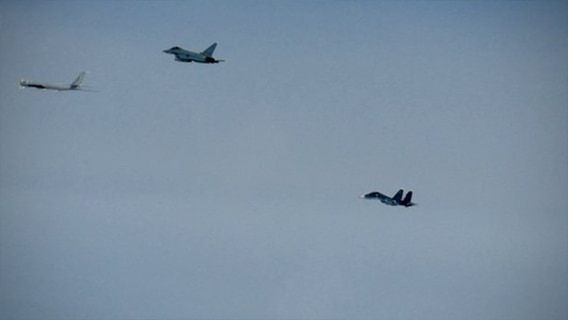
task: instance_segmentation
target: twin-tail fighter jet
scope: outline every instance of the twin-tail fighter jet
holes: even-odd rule
[[[20,87],[25,88],[27,87],[40,89],[45,90],[50,90],[67,91],[78,90],[89,91],[81,87],[81,84],[86,73],[87,72],[81,72],[71,84],[60,84],[40,82],[24,80],[21,80],[19,83]]]
[[[213,44],[203,51],[199,53],[190,51],[177,46],[162,51],[166,53],[175,55],[175,61],[184,62],[209,63],[217,63],[225,61],[223,60],[218,60],[212,57],[215,48],[216,50],[217,43],[213,43]]]
[[[411,201],[413,192],[409,191],[403,199],[403,191],[401,188],[392,198],[381,193],[375,191],[361,196],[361,198],[368,199],[375,199],[380,201],[385,204],[392,206],[401,206],[408,207],[417,205]]]

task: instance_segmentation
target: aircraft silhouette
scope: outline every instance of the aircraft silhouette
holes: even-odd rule
[[[385,204],[393,206],[401,206],[408,207],[416,205],[416,203],[411,202],[412,198],[413,192],[409,191],[403,199],[403,191],[401,188],[392,198],[381,193],[376,191],[372,192],[366,194],[361,196],[361,198],[368,199],[376,199],[380,201]]]
[[[20,80],[19,85],[23,88],[27,87],[40,89],[45,90],[71,91],[74,90],[91,91],[81,88],[81,84],[86,73],[87,72],[81,72],[72,83],[67,85],[63,84],[59,84],[40,82],[24,80]]]
[[[214,43],[206,49],[200,53],[187,50],[177,46],[171,48],[163,51],[165,53],[172,54],[176,56],[175,61],[184,62],[210,63],[217,63],[225,61],[223,60],[217,60],[212,56],[215,49],[218,43]]]

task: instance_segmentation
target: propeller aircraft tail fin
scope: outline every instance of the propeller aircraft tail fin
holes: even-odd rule
[[[77,77],[72,83],[70,87],[71,89],[75,89],[78,88],[81,84],[86,73],[87,72],[81,72]]]

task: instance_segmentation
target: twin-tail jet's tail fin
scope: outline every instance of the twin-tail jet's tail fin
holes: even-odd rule
[[[402,200],[403,191],[401,188],[393,197],[392,199],[395,200],[395,201],[400,203]]]
[[[214,43],[202,52],[200,53],[203,55],[207,57],[212,57],[213,54],[216,48],[217,44],[218,43]]]
[[[402,202],[402,206],[403,205],[407,207],[415,205],[416,204],[412,203],[412,198],[413,192],[411,191],[409,191],[406,195]]]
[[[77,77],[72,83],[70,87],[72,88],[70,89],[75,89],[79,87],[81,84],[86,73],[87,72],[81,72]]]

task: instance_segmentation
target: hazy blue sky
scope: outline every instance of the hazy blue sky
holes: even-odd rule
[[[62,319],[426,319],[565,320],[568,313],[568,1],[8,1],[0,0],[0,318],[9,320]],[[219,42],[215,56],[227,61],[216,65],[178,63],[161,51],[175,45],[200,51],[215,41]],[[59,92],[17,88],[19,79],[68,83],[82,70],[89,71],[84,84],[99,92]],[[393,195],[399,188],[413,191],[419,206],[405,209],[359,199],[358,195],[375,190]]]

